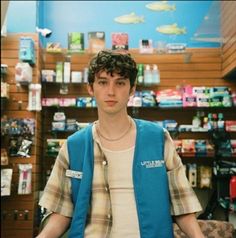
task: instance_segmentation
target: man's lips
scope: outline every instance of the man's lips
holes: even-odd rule
[[[104,102],[110,106],[112,106],[116,104],[117,102],[118,101],[108,100]]]

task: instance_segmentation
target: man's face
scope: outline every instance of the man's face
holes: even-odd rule
[[[92,86],[88,84],[88,91],[90,95],[95,97],[97,103],[98,109],[101,112],[112,114],[115,114],[124,111],[126,111],[128,101],[130,96],[134,94],[135,88],[134,86],[131,90],[130,86],[130,82],[128,78],[125,78],[116,73],[113,74],[113,76],[105,71],[102,71],[96,75],[95,80]]]

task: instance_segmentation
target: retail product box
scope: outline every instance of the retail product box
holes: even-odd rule
[[[84,33],[78,32],[72,32],[68,33],[68,51],[72,53],[79,53],[84,52]]]
[[[42,98],[42,106],[50,107],[57,106],[55,107],[59,106],[59,98]]]
[[[19,60],[24,62],[28,62],[30,64],[35,64],[35,54],[34,50],[35,50],[34,46],[34,42],[32,38],[28,37],[22,37],[20,38],[19,49]]]
[[[196,187],[197,185],[197,168],[196,164],[188,164],[188,176],[189,182],[192,187]]]
[[[128,50],[128,34],[126,33],[119,32],[115,32],[111,34],[112,40],[112,50]]]
[[[139,53],[142,54],[152,54],[154,51],[153,45],[153,41],[150,39],[142,39],[140,40],[139,41]]]
[[[188,94],[184,93],[183,96],[183,107],[196,107],[197,105],[197,98],[196,96],[192,94]]]
[[[187,157],[191,156],[190,157],[196,156],[195,155],[195,140],[193,139],[183,139],[182,142],[182,156]]]
[[[226,121],[225,122],[225,127],[226,131],[231,132],[236,132],[236,120],[228,120]]]
[[[80,71],[72,71],[71,74],[71,82],[74,83],[82,83],[82,72]]]
[[[1,73],[2,75],[7,74],[8,69],[8,65],[6,64],[1,64]]]
[[[32,73],[32,68],[29,63],[25,62],[18,62],[15,67],[15,77],[16,83],[20,84],[24,84],[27,85],[32,82],[33,72]]]
[[[181,154],[182,146],[182,140],[174,140],[175,147],[178,154]]]
[[[91,97],[78,97],[76,101],[76,106],[79,107],[94,107],[94,99]]]
[[[197,94],[197,99],[196,97],[197,103],[197,107],[209,107],[209,97],[205,94]]]
[[[230,140],[231,146],[232,156],[236,157],[236,139],[232,140]]]
[[[72,107],[76,106],[76,98],[60,98],[59,102],[59,106],[64,107]]]
[[[50,70],[44,69],[42,71],[41,69],[42,78],[42,82],[55,82],[56,78],[56,74],[54,70]]]
[[[104,49],[105,49],[105,32],[101,32],[98,31],[94,32],[88,32],[88,53],[95,54]]]
[[[203,188],[211,188],[212,186],[212,168],[209,166],[199,166],[198,169],[198,187],[202,189]]]
[[[53,53],[61,53],[62,51],[62,49],[60,43],[54,42],[48,42],[46,48],[46,52]]]
[[[186,46],[188,46],[184,43],[169,43],[166,45],[167,51],[167,53],[184,53],[186,49]]]

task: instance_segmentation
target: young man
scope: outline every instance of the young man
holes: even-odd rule
[[[201,210],[201,206],[187,180],[182,162],[176,152],[174,144],[167,131],[165,131],[155,123],[131,118],[127,112],[127,103],[130,96],[134,94],[137,71],[136,64],[129,54],[120,53],[109,51],[102,51],[90,61],[88,80],[89,78],[88,90],[89,94],[96,98],[98,113],[98,120],[86,128],[73,134],[62,147],[60,151],[43,195],[40,201],[40,205],[53,212],[47,224],[37,238],[46,238],[60,237],[70,226],[69,237],[74,238],[119,238],[123,237],[132,238],[173,238],[172,215],[181,229],[191,238],[203,238],[202,234],[196,219],[194,213]]]

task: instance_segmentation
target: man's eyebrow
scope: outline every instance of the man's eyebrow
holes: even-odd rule
[[[121,78],[117,78],[116,80],[127,80],[127,78],[123,77],[119,77]]]
[[[107,79],[107,77],[103,77],[98,76],[98,77],[95,78],[99,79]]]
[[[127,78],[123,77],[119,77],[119,78],[114,79],[116,80],[127,80]],[[108,79],[108,78],[104,76],[102,77],[97,77],[97,79]]]

